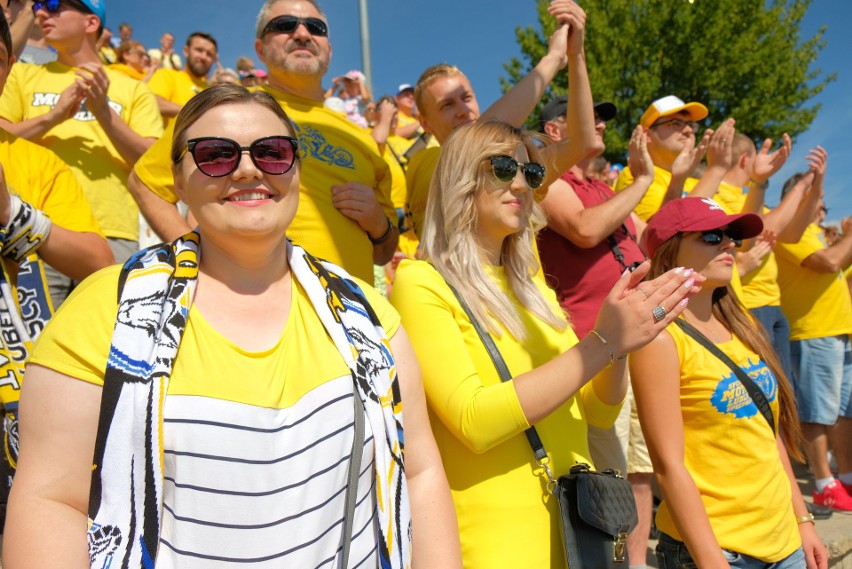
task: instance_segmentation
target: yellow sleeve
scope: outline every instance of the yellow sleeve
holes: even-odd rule
[[[774,250],[776,254],[796,266],[800,266],[805,259],[811,255],[825,248],[818,235],[820,230],[812,225],[810,225],[803,234],[800,240],[796,243],[778,243]]]
[[[421,365],[426,396],[430,408],[448,429],[473,452],[484,452],[527,429],[529,425],[522,410],[512,382],[501,382],[482,344],[454,296],[440,275],[426,261],[403,261],[398,270],[390,301],[398,311]],[[491,374],[486,381],[480,375],[478,368]],[[475,348],[478,353],[472,356],[470,349]]]
[[[154,94],[163,98],[171,102],[174,91],[174,81],[169,69],[161,68],[156,71],[151,77],[147,83],[148,86]]]
[[[163,121],[155,95],[147,85],[141,82],[133,81],[135,84],[131,107],[128,111],[126,121],[132,130],[144,138],[160,138],[163,134]]]
[[[115,265],[98,271],[83,281],[72,293],[48,323],[36,343],[29,361],[71,377],[94,384],[102,386],[108,355],[118,311],[117,289],[121,265]]]
[[[154,193],[170,203],[177,203],[178,197],[174,188],[174,181],[171,166],[171,151],[174,122],[171,120],[162,137],[157,140],[139,159],[134,166],[134,171],[138,178]]]
[[[12,65],[0,98],[0,117],[4,118],[12,122],[19,122],[23,121],[25,117],[24,112],[23,92],[21,90],[22,85],[25,84],[25,79],[21,74],[28,68],[27,64],[17,63],[16,65]]]

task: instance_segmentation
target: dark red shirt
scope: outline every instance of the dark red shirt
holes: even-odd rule
[[[567,311],[578,339],[585,337],[594,326],[598,312],[605,298],[623,272],[623,268],[614,256],[608,239],[604,239],[592,248],[581,248],[548,227],[538,235],[538,248],[547,282],[556,292],[561,306]],[[581,180],[569,171],[561,178],[571,185],[577,196],[586,208],[596,206],[616,194],[603,182],[589,179]],[[637,261],[643,261],[645,257],[634,240],[624,229],[624,224],[631,234],[635,236],[635,227],[629,215],[623,225],[616,229],[613,235],[617,244],[624,256],[624,263],[628,266]]]

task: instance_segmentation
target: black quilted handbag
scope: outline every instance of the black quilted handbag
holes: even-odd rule
[[[628,569],[629,563],[626,545],[627,535],[638,524],[638,516],[630,483],[611,469],[601,472],[592,471],[588,464],[578,464],[571,468],[569,474],[554,480],[549,465],[549,457],[535,428],[530,426],[525,432],[538,464],[548,477],[548,486],[558,503],[565,556],[569,569]],[[448,283],[486,348],[502,381],[506,382],[512,379],[511,373],[490,335],[483,329],[457,291]]]
[[[559,506],[562,538],[569,569],[603,569],[628,568],[629,562],[626,545],[627,535],[639,523],[633,493],[629,482],[614,471],[595,472],[586,464],[578,464],[571,468],[570,473],[559,478],[553,490]]]

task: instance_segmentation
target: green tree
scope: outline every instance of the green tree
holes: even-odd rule
[[[710,113],[703,126],[715,126],[730,115],[737,120],[736,129],[757,140],[769,137],[777,140],[785,131],[794,138],[808,129],[821,105],[807,103],[835,78],[812,66],[825,43],[823,26],[812,38],[801,38],[800,24],[811,0],[695,0],[694,4],[681,0],[593,0],[582,4],[587,15],[586,56],[595,100],[611,100],[618,106],[619,114],[606,130],[607,156],[611,159],[624,159],[632,130],[649,104],[658,97],[673,94],[687,101],[700,101],[708,107]],[[538,0],[540,31],[530,27],[517,29],[516,33],[524,61],[514,58],[504,66],[509,78],[501,80],[504,91],[519,80],[546,52],[547,39],[554,30],[556,22],[546,12],[548,0]],[[566,74],[559,74],[544,99],[567,92]]]

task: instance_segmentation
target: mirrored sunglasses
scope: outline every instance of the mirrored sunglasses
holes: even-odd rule
[[[312,17],[304,18],[294,16],[286,15],[274,18],[268,22],[263,31],[261,37],[265,36],[269,33],[292,33],[297,29],[299,25],[304,25],[311,36],[325,37],[328,36],[328,26],[322,19]]]
[[[223,177],[235,171],[239,165],[243,152],[247,151],[254,165],[265,174],[278,175],[288,172],[296,161],[298,145],[296,138],[286,136],[270,136],[255,140],[248,146],[241,146],[234,140],[217,137],[202,137],[189,140],[185,149],[178,161],[189,151],[195,163],[201,173],[211,177]]]
[[[511,182],[515,177],[518,169],[522,169],[527,185],[532,189],[539,189],[543,183],[546,169],[544,165],[534,162],[520,163],[510,156],[505,155],[491,156],[490,161],[494,175],[500,182]]]

